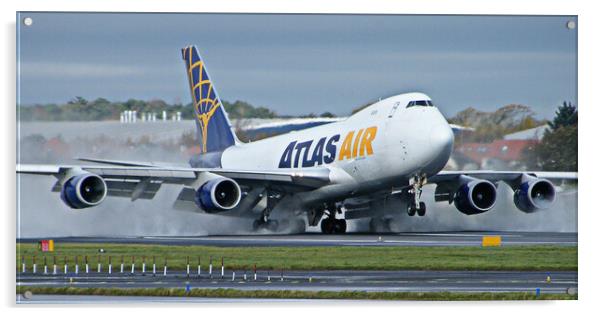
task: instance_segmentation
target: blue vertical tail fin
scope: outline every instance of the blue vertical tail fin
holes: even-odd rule
[[[227,114],[220,100],[210,79],[204,63],[199,54],[196,46],[188,46],[182,49],[182,57],[185,61],[190,90],[195,111],[195,120],[200,134],[199,137],[201,150],[201,154],[213,152],[219,152],[235,144],[237,140],[227,116]]]

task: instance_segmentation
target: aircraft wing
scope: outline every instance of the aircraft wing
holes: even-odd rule
[[[121,166],[117,165],[109,166],[50,165],[19,164],[16,169],[18,174],[28,174],[54,176],[59,180],[54,186],[52,191],[58,192],[61,188],[61,180],[68,176],[74,170],[91,173],[102,177],[107,185],[107,196],[114,196],[129,197],[133,200],[138,199],[152,199],[162,184],[171,184],[189,186],[193,184],[200,174],[209,173],[233,179],[242,187],[249,189],[264,187],[268,187],[285,192],[297,192],[311,190],[330,182],[330,171],[326,168],[303,172],[278,170],[270,171],[256,171],[214,168],[189,168],[146,166]],[[190,195],[186,193],[182,198]]]
[[[81,158],[76,158],[76,160],[87,162],[97,163],[110,165],[121,166],[144,167],[157,167],[166,164],[161,164],[150,162],[125,161],[121,160],[112,160],[92,158],[87,158],[83,157]]]
[[[544,179],[553,181],[558,180],[563,180],[574,181],[578,180],[578,172],[557,172],[535,171],[502,171],[480,170],[474,170],[472,171],[442,171],[437,174],[432,176],[427,179],[426,185],[431,184],[436,186],[434,194],[434,198],[436,202],[447,202],[451,203],[457,190],[461,184],[472,179],[485,180],[495,183],[504,182],[515,188],[526,179]],[[345,218],[350,219],[369,217],[382,216],[386,215],[385,208],[381,207],[383,203],[387,203],[390,197],[396,195],[401,195],[402,199],[408,201],[412,198],[405,194],[404,187],[399,187],[392,190],[385,190],[347,200],[345,202],[346,211]]]
[[[524,183],[528,183],[532,181],[553,180],[563,180],[575,181],[579,178],[577,172],[556,172],[534,171],[497,171],[476,170],[472,171],[443,171],[427,179],[427,183],[431,183],[436,184],[435,197],[435,201],[446,201],[451,203],[458,189],[462,183],[466,183],[473,180],[485,180],[495,184],[496,188],[498,182],[504,182],[515,190],[521,188]],[[554,189],[551,188],[547,191],[541,191],[541,196],[545,196],[546,192],[550,192],[549,199],[553,201]],[[531,188],[523,188],[527,191]]]
[[[577,172],[557,172],[535,171],[503,171],[481,170],[472,170],[470,171],[442,171],[435,175],[428,178],[428,183],[437,183],[445,181],[451,181],[455,180],[462,175],[495,182],[496,181],[513,181],[525,175],[530,175],[539,178],[544,178],[550,180],[577,180],[578,176]]]

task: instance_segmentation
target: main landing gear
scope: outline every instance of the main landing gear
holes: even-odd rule
[[[410,189],[408,190],[409,198],[410,196],[408,203],[407,212],[409,216],[413,216],[417,214],[419,216],[424,216],[426,213],[426,207],[425,203],[420,201],[422,190],[423,185],[426,184],[426,176],[414,176],[410,181]]]
[[[277,203],[282,197],[282,194],[275,192],[270,192],[266,192],[267,196],[267,203],[266,207],[262,212],[261,217],[253,222],[253,229],[256,230],[265,229],[274,232],[278,229],[278,221],[269,219],[270,214],[273,209]]]
[[[341,206],[337,206],[333,203],[328,203],[325,207],[324,213],[328,216],[322,220],[320,225],[322,233],[329,234],[342,234],[346,232],[347,225],[345,219],[337,219],[336,216],[337,213],[342,214]]]

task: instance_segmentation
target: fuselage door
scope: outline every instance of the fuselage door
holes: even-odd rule
[[[388,118],[385,122],[385,131],[390,136],[386,138],[387,154],[389,158],[397,163],[401,161],[405,162],[408,158],[408,144],[407,139],[410,135],[412,131],[405,128],[408,124],[407,123],[408,117],[404,110],[406,108],[399,109],[402,103],[398,101],[394,103],[388,116]]]
[[[388,118],[392,118],[397,110],[400,104],[400,102],[395,102],[391,109],[390,114],[389,112]]]

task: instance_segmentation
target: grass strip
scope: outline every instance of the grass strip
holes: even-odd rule
[[[62,295],[94,295],[117,296],[186,297],[229,298],[284,299],[340,299],[363,300],[402,300],[447,301],[506,300],[574,300],[578,298],[577,294],[572,295],[566,294],[542,294],[536,297],[535,293],[524,292],[490,293],[426,292],[375,292],[353,291],[303,291],[281,290],[246,290],[224,289],[191,289],[188,293],[184,289],[166,288],[150,288],[131,289],[109,288],[78,288],[68,287],[64,288],[42,287],[17,287],[17,293],[21,294],[29,291],[34,295],[39,294]]]
[[[207,270],[211,258],[215,270],[220,264],[223,256],[226,269],[249,270],[256,264],[258,270],[435,270],[556,271],[577,271],[577,246],[518,246],[484,247],[475,246],[459,247],[417,247],[373,246],[354,247],[350,246],[332,247],[229,247],[162,245],[69,243],[56,243],[54,253],[44,253],[38,250],[36,243],[17,243],[16,267],[20,272],[23,257],[30,272],[34,255],[39,270],[42,266],[45,258],[50,268],[55,259],[60,270],[66,260],[72,272],[76,256],[81,269],[86,255],[91,268],[95,268],[100,261],[105,271],[110,257],[113,267],[119,266],[123,257],[124,265],[129,268],[133,260],[138,271],[144,259],[148,268],[154,257],[158,268],[166,262],[170,271],[185,269],[188,261],[193,270],[200,261],[203,270]],[[99,249],[104,249],[105,253],[99,253]]]

